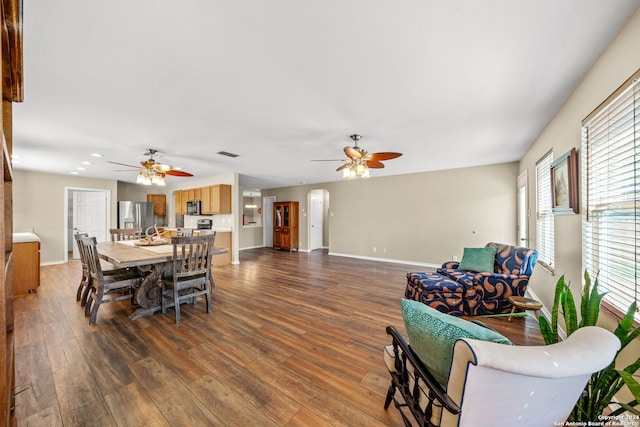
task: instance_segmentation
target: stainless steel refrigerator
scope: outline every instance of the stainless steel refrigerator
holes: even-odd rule
[[[143,232],[149,227],[154,226],[154,203],[146,202],[124,201],[120,201],[117,203],[118,207],[118,213],[117,218],[118,224],[118,228],[142,228]]]

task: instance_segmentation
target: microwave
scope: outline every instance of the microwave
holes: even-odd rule
[[[187,203],[187,207],[186,214],[189,215],[200,215],[201,213],[201,201],[197,200],[199,201],[188,201]]]

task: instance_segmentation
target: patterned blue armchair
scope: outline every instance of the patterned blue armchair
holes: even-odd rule
[[[537,251],[533,249],[491,242],[485,246],[497,246],[493,272],[481,272],[462,270],[458,269],[459,262],[446,262],[434,273],[407,273],[407,289],[405,293],[406,298],[418,300],[440,311],[454,315],[477,315],[507,313],[513,308],[507,299],[510,296],[524,296],[531,275],[537,260]]]

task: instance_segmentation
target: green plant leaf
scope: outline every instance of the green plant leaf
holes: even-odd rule
[[[551,319],[551,329],[557,336],[558,328],[558,314],[560,306],[560,302],[563,291],[565,287],[564,276],[563,274],[558,280],[556,286],[554,296],[554,304],[552,308]],[[557,343],[557,337],[555,341]]]
[[[633,376],[633,375],[625,371],[617,371],[620,376],[623,380],[631,392],[634,397],[635,401],[640,401],[640,384]]]
[[[567,337],[578,329],[577,312],[574,299],[571,290],[567,284],[563,291],[563,312],[565,320],[567,332]]]
[[[589,302],[591,294],[590,290],[591,288],[591,280],[587,270],[585,270],[584,275],[584,284],[581,301],[581,319],[580,326],[584,326],[588,324]]]
[[[551,326],[545,317],[540,316],[538,320],[540,329],[544,340],[546,345],[557,343],[559,339],[557,332],[553,331]]]
[[[581,314],[582,320],[580,326],[595,326],[598,319],[602,300],[607,292],[601,293],[598,292],[599,279],[597,275],[589,292],[586,283],[590,283],[590,277],[587,271],[585,269],[585,293],[583,296],[583,305],[582,310],[584,310]],[[588,292],[588,297],[586,297],[586,292]]]

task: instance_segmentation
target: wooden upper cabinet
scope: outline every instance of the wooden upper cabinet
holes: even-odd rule
[[[175,215],[186,215],[186,204],[188,200],[188,190],[179,190],[174,193],[174,197]]]
[[[163,194],[147,194],[147,202],[150,202],[154,204],[154,215],[166,215],[166,196]]]
[[[204,214],[210,214],[211,210],[211,194],[210,187],[203,187],[198,190],[200,190],[201,198],[201,213]]]
[[[177,191],[175,193],[174,199],[177,215],[186,215],[186,202],[197,200],[201,201],[201,214],[205,215],[218,214],[232,214],[231,201],[231,185],[223,184],[216,185],[185,190]]]
[[[215,185],[201,188],[201,214],[231,214],[231,186],[224,184]]]

